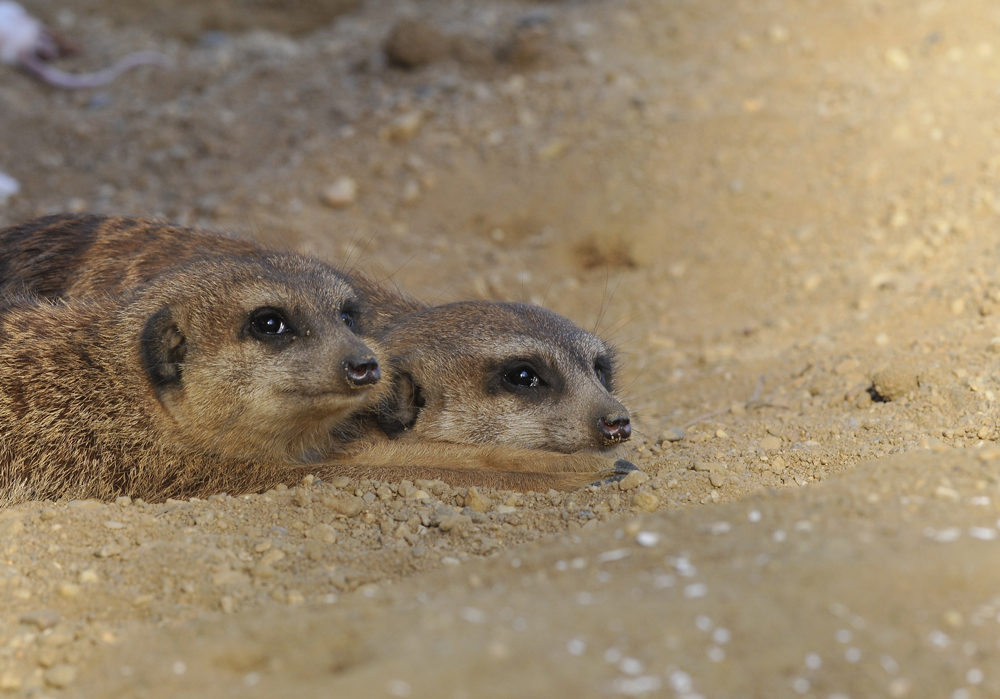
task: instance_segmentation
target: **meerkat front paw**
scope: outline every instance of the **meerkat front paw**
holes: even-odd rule
[[[603,471],[597,474],[602,477],[591,485],[603,485],[618,482],[625,478],[630,473],[641,470],[631,462],[624,459],[618,459],[614,464],[613,468]]]

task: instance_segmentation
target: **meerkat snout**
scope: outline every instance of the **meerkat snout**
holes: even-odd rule
[[[630,419],[628,413],[623,411],[621,412],[615,412],[601,417],[598,421],[598,428],[603,438],[604,443],[608,445],[626,441],[630,438],[631,432]]]
[[[357,387],[366,387],[377,383],[380,379],[381,374],[378,363],[374,356],[362,357],[364,358],[354,357],[347,359],[344,363],[344,368],[345,374],[349,383]]]

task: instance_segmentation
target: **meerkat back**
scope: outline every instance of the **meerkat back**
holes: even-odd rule
[[[250,241],[214,232],[152,220],[91,215],[60,214],[39,218],[0,230],[0,293],[31,293],[47,298],[76,298],[109,293],[121,293],[146,284],[162,275],[191,263],[208,252],[253,258],[275,254],[307,260],[312,264],[326,264],[295,253],[274,250]],[[358,330],[374,334],[388,327],[396,317],[421,310],[425,307],[397,290],[354,271],[347,273],[331,265],[325,265],[331,272],[346,279],[357,293],[359,305],[363,307],[364,326]]]

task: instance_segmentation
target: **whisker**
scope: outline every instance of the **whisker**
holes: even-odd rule
[[[611,295],[598,318],[598,322],[595,326],[595,334],[597,334],[596,330],[604,316],[610,308],[619,287],[625,275],[621,274],[618,279],[614,288],[612,291]],[[610,276],[610,269],[608,273]]]

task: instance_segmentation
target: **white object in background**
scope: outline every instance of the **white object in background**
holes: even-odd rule
[[[44,28],[41,22],[29,15],[20,4],[9,0],[0,0],[0,62],[13,65],[18,64],[22,53],[35,53],[40,45],[44,46],[46,41]]]
[[[15,179],[0,171],[0,206],[5,205],[9,198],[19,193],[20,189],[20,183]]]
[[[168,57],[158,52],[142,51],[126,55],[109,68],[89,74],[71,74],[50,66],[45,60],[60,56],[60,45],[41,22],[27,13],[21,5],[11,0],[0,0],[0,63],[16,65],[47,83],[56,87],[69,89],[98,87],[109,83],[126,71],[141,65],[156,65],[163,68],[171,68],[174,62]]]

